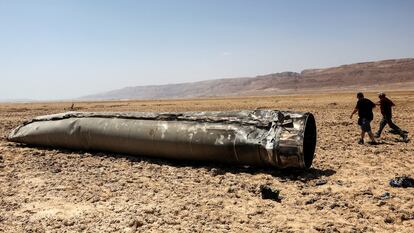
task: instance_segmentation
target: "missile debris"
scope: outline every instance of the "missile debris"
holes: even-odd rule
[[[8,137],[9,141],[36,146],[42,146],[90,151],[103,151],[153,157],[219,162],[238,165],[269,166],[280,168],[292,167],[297,168],[309,168],[313,161],[316,143],[316,126],[314,116],[310,113],[302,113],[273,110],[257,110],[245,111],[217,112],[149,113],[140,112],[122,113],[72,112],[36,117],[13,130]]]

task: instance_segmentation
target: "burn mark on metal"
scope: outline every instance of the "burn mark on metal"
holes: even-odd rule
[[[302,113],[272,110],[215,112],[151,113],[140,112],[122,113],[71,112],[37,117],[14,129],[9,135],[8,140],[25,144],[86,150],[97,150],[176,159],[181,159],[215,161],[240,165],[269,166],[280,168],[294,167],[299,168],[310,168],[314,156],[316,141],[316,126],[314,116],[310,113]]]

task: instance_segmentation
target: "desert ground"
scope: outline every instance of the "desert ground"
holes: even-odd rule
[[[359,131],[356,117],[348,119],[356,102],[355,93],[316,94],[263,97],[248,97],[178,100],[99,102],[78,102],[74,104],[76,111],[185,111],[228,110],[263,108],[313,112],[316,118],[318,133],[316,155],[311,170],[278,170],[271,168],[238,167],[209,163],[182,162],[118,154],[29,147],[6,141],[8,133],[19,124],[36,116],[67,111],[71,104],[67,102],[50,103],[0,104],[0,232],[414,232],[414,188],[394,188],[389,185],[390,178],[405,175],[414,177],[414,142],[404,143],[395,135],[385,132],[380,140],[381,145],[357,145]],[[414,92],[393,92],[388,95],[398,105],[394,110],[394,119],[397,124],[411,133],[414,133]],[[264,184],[280,190],[281,202],[261,199],[259,186]],[[372,127],[376,131],[380,118],[379,109],[376,109]],[[368,93],[367,98],[377,101],[376,93]]]

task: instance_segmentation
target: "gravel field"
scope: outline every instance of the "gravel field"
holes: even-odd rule
[[[414,142],[404,143],[396,135],[385,133],[380,140],[381,144],[374,146],[357,144],[359,129],[355,118],[351,120],[349,116],[356,103],[355,93],[336,94],[316,94],[289,96],[147,101],[89,102],[74,103],[77,111],[195,111],[267,108],[284,110],[307,111],[314,113],[317,121],[318,137],[316,156],[312,168],[306,171],[294,170],[277,171],[271,168],[232,167],[218,164],[183,162],[126,155],[29,147],[6,141],[9,131],[31,117],[67,111],[71,103],[62,102],[56,103],[0,104],[0,232],[414,232],[414,188],[392,188],[388,183],[392,177],[404,175],[414,177]],[[398,105],[394,110],[395,123],[410,132],[414,132],[414,92],[393,92],[388,95]],[[260,185],[265,185],[280,190],[281,202],[261,199]],[[379,109],[375,109],[372,127],[376,131],[380,118]],[[367,97],[374,101],[378,100],[374,93],[368,93]]]

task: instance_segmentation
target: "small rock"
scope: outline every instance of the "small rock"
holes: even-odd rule
[[[388,216],[384,219],[384,222],[390,224],[394,223],[394,219]]]
[[[402,220],[400,221],[404,221],[413,220],[414,218],[414,213],[403,213],[400,218]]]
[[[329,207],[332,209],[333,209],[340,206],[340,205],[336,203],[332,203]]]
[[[277,190],[270,187],[266,185],[262,185],[260,186],[260,190],[262,197],[262,199],[270,199],[275,201],[280,202],[281,200],[279,196],[280,190]]]
[[[313,229],[319,232],[324,232],[327,230],[322,226],[313,226]]]
[[[54,173],[60,173],[62,171],[61,168],[60,168],[56,167],[58,168],[53,168],[51,172]]]
[[[228,188],[227,191],[229,193],[235,193],[236,189],[236,187],[232,186]]]
[[[131,221],[130,222],[128,225],[128,226],[136,229],[138,227],[140,227],[144,225],[144,222],[142,220],[138,219],[135,219]]]
[[[379,195],[379,199],[382,200],[386,200],[390,198],[391,198],[391,196],[389,192],[384,192],[380,197]]]
[[[73,226],[74,225],[74,221],[67,219],[66,218],[63,222],[63,225],[68,226]]]
[[[129,220],[128,227],[130,227],[134,226],[136,220],[134,219],[130,221]]]
[[[314,207],[318,210],[320,210],[324,209],[324,204],[319,204]]]
[[[365,190],[361,193],[364,195],[373,196],[373,194],[371,190]]]
[[[91,203],[95,203],[100,201],[100,197],[96,196],[93,196],[90,200]]]
[[[387,203],[385,202],[381,200],[381,202],[380,200],[377,204],[377,206],[383,206]]]
[[[147,214],[154,214],[155,212],[155,208],[153,207],[148,207],[144,209],[143,212]]]
[[[308,199],[305,203],[305,205],[307,205],[315,203],[318,199],[316,198],[312,198]]]
[[[319,179],[321,180],[317,180],[315,184],[316,185],[318,186],[323,185],[327,183],[327,180],[323,179]]]
[[[337,180],[336,183],[337,185],[341,186],[345,183],[341,180]]]

